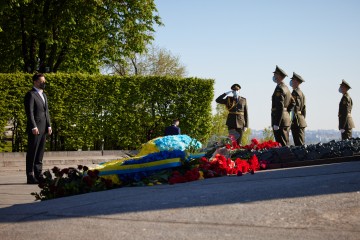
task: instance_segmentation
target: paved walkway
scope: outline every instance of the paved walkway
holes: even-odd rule
[[[39,190],[36,185],[25,185],[25,172],[12,169],[0,168],[0,239],[82,239],[86,238],[99,239],[207,239],[302,239],[360,239],[360,162],[345,163],[297,168],[262,171],[252,175],[248,174],[241,177],[224,177],[174,185],[163,185],[151,187],[140,187],[124,188],[40,202],[35,202],[30,193]]]

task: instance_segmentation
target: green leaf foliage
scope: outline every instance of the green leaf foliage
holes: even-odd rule
[[[211,103],[213,96],[213,79],[148,76],[126,77],[98,75],[56,73],[58,74],[46,74],[47,85],[45,91],[49,100],[49,106],[53,133],[49,139],[47,149],[52,151],[63,150],[92,149],[96,150],[101,149],[103,139],[105,149],[136,149],[146,141],[163,135],[165,127],[171,124],[174,118],[180,119],[181,132],[204,142],[209,138],[211,129]],[[9,120],[16,124],[17,130],[14,140],[20,146],[12,151],[22,151],[23,146],[26,146],[26,119],[23,100],[26,93],[32,86],[31,74],[0,74],[0,85],[4,90],[0,92],[0,109],[1,113],[0,120],[0,128],[4,128]]]
[[[98,73],[101,65],[113,61],[117,61],[135,53],[142,53],[153,39],[154,26],[162,24],[153,0],[115,0],[111,1],[97,0],[73,0],[69,1],[61,0],[12,0],[0,4],[0,50],[1,54],[0,63],[0,72],[14,72],[19,71],[32,73],[36,71],[45,72],[77,72]]]

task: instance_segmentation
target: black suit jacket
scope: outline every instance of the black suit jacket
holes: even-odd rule
[[[41,135],[42,134],[48,132],[48,127],[50,127],[50,117],[48,107],[48,101],[46,96],[44,92],[43,94],[45,101],[45,103],[35,88],[34,88],[28,92],[27,93],[24,100],[25,110],[27,117],[27,126],[26,130],[30,135],[32,131],[32,129],[37,127]]]
[[[171,135],[177,135],[181,134],[180,128],[174,125],[172,125],[167,127],[166,126],[165,133],[164,135],[166,136]]]

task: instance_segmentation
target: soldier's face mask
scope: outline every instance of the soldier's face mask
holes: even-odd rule
[[[277,83],[277,80],[275,76],[272,77],[273,82]]]
[[[340,86],[338,90],[339,92],[340,93],[342,94],[343,93],[341,88]]]
[[[293,80],[290,80],[289,84],[291,88],[292,86],[293,88]]]

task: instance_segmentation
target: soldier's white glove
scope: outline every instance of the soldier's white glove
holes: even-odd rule
[[[344,129],[340,129],[340,132],[343,133],[346,131]]]
[[[228,95],[234,91],[229,91],[224,94]]]
[[[279,130],[279,126],[275,125],[273,125],[273,129],[276,131]]]
[[[247,127],[244,127],[243,129],[244,133],[247,129]]]

